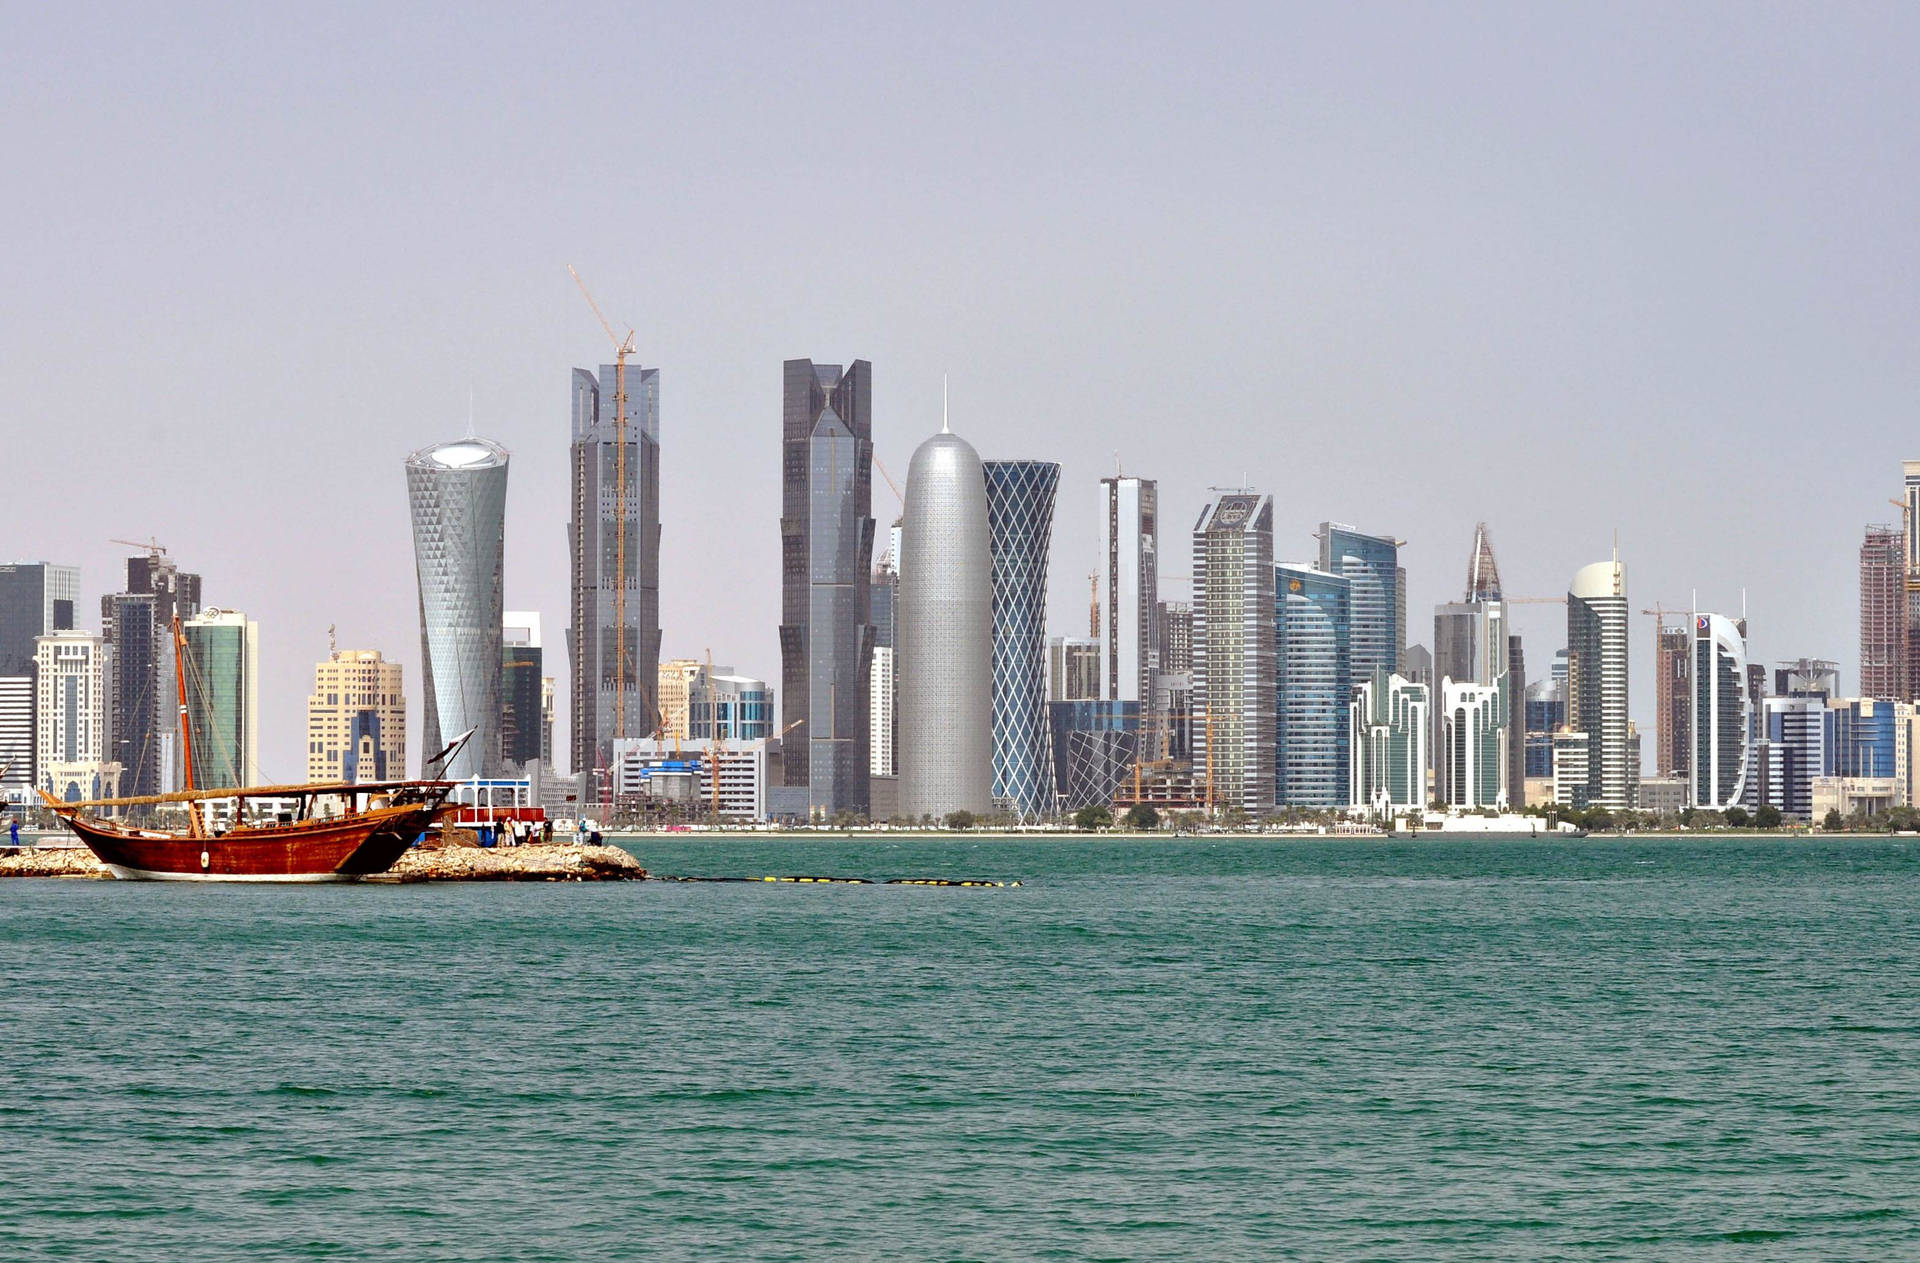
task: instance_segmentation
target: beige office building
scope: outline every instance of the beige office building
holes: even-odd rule
[[[377,650],[337,650],[326,660],[315,665],[315,689],[308,702],[309,781],[373,781],[406,777],[406,716],[401,664],[384,660]]]
[[[704,667],[698,660],[678,659],[661,663],[658,670],[658,703],[662,739],[686,741],[690,736],[689,721],[691,692]]]

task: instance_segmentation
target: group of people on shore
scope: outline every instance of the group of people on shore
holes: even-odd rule
[[[551,820],[532,821],[520,820],[482,823],[474,827],[480,846],[484,848],[521,846],[537,842],[550,845],[554,840],[554,826]],[[576,824],[572,839],[575,845],[603,845],[603,839],[599,830],[587,828],[587,822],[583,820]]]
[[[499,823],[483,823],[477,826],[479,842],[484,849],[499,846],[520,846],[535,842],[550,843],[553,839],[553,826],[550,820],[535,822],[520,820],[512,820]]]

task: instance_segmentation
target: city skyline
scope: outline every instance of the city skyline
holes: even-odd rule
[[[1232,31],[1129,14],[1090,46],[1064,17],[1043,14],[1018,50],[988,51],[955,20],[900,18],[865,36],[882,83],[921,82],[910,47],[958,49],[928,97],[876,111],[882,88],[770,73],[836,40],[789,17],[744,33],[714,17],[673,16],[667,33],[696,56],[634,90],[649,127],[608,137],[605,161],[559,170],[551,156],[609,128],[571,86],[613,55],[595,46],[566,68],[524,54],[553,36],[536,14],[471,23],[459,48],[438,50],[422,17],[395,16],[332,81],[257,74],[328,37],[315,14],[267,30],[194,21],[22,20],[4,58],[33,93],[20,114],[33,186],[2,210],[22,270],[0,308],[11,356],[0,409],[23,480],[6,554],[80,564],[87,612],[125,565],[111,538],[159,538],[262,624],[263,771],[297,773],[304,692],[330,626],[420,674],[403,507],[384,462],[474,420],[516,453],[506,600],[566,626],[561,369],[594,362],[606,344],[563,269],[577,261],[671,385],[661,585],[663,657],[714,652],[762,678],[777,674],[777,537],[751,513],[778,485],[758,445],[770,363],[819,348],[854,348],[885,367],[875,404],[880,458],[896,476],[937,415],[941,371],[979,448],[1063,462],[1049,628],[1075,631],[1103,477],[1122,465],[1159,481],[1164,535],[1195,520],[1209,485],[1310,471],[1314,495],[1275,503],[1286,556],[1329,516],[1406,538],[1409,624],[1455,589],[1458,542],[1484,517],[1501,540],[1509,592],[1549,597],[1618,530],[1639,602],[1735,609],[1745,588],[1758,663],[1815,653],[1851,663],[1860,524],[1887,520],[1918,370],[1908,360],[1920,313],[1899,277],[1914,254],[1901,197],[1911,90],[1895,55],[1914,16],[1775,16],[1736,48],[1709,13],[1671,18],[1686,61],[1651,59],[1606,18],[1524,13],[1490,28],[1414,13],[1391,42],[1346,15],[1264,15]],[[1840,502],[1813,521],[1760,513],[1753,495],[1785,445],[1812,424],[1842,435],[1818,470]],[[131,338],[124,363],[144,389],[80,422],[71,382],[89,380],[101,336],[130,309],[168,312],[163,336]],[[859,154],[847,172],[742,129],[774,107]],[[145,89],[138,115],[52,87],[102,64],[138,67]],[[1652,742],[1651,634],[1635,608],[1631,712]],[[1171,399],[1136,385],[1142,362],[1183,364],[1197,388]],[[1551,609],[1516,607],[1514,625],[1532,649],[1559,643]],[[113,488],[97,519],[61,511],[73,489]],[[750,105],[714,110],[721,83],[759,82]],[[1206,76],[1134,73],[1146,49],[1156,65],[1211,66]],[[410,164],[423,143],[446,160],[423,180]],[[181,497],[218,461],[218,494]],[[714,171],[710,155],[739,142],[738,162]],[[293,311],[308,315],[298,341],[279,335]]]

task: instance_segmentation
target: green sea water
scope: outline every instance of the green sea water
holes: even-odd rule
[[[1920,846],[1911,841],[688,840],[631,843],[656,872],[1020,879],[1019,889],[703,884],[249,887],[15,880],[0,887],[0,1260],[1100,1259],[1920,1259]]]

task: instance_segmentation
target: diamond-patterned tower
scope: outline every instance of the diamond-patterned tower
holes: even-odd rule
[[[474,736],[443,771],[449,779],[498,775],[500,754],[504,515],[509,453],[496,442],[472,437],[417,450],[407,458],[406,468],[415,547],[422,640],[422,672],[424,692],[423,757],[429,757],[470,727]]]
[[[992,583],[992,794],[996,804],[1024,818],[1051,813],[1054,793],[1048,722],[1045,662],[1046,585],[1052,515],[1061,467],[1048,461],[984,461]]]

